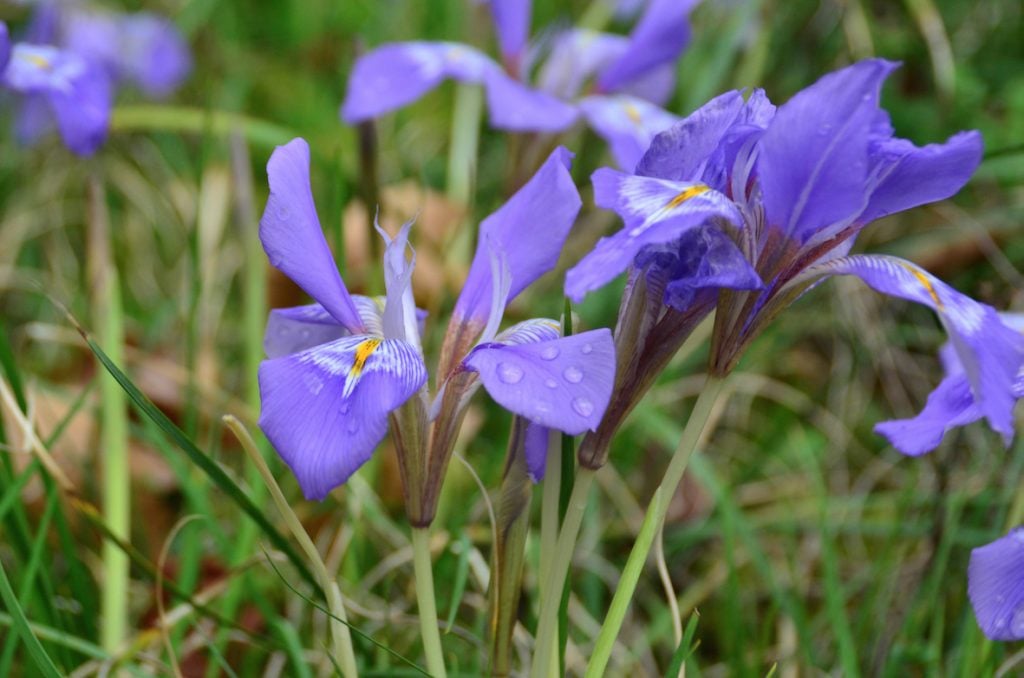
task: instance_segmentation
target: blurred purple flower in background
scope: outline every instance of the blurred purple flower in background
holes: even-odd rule
[[[342,120],[355,124],[409,104],[448,78],[484,86],[492,125],[498,129],[552,133],[566,130],[581,113],[592,129],[608,142],[618,165],[631,170],[654,135],[679,119],[661,109],[674,88],[674,63],[690,40],[688,17],[695,0],[652,0],[629,37],[574,28],[558,33],[546,47],[546,59],[536,68],[535,88],[528,83],[538,48],[530,49],[527,43],[531,6],[528,0],[490,0],[503,67],[473,47],[456,43],[434,42],[412,42],[383,45],[360,58],[353,68],[341,112]],[[592,88],[589,95],[585,90],[589,82]]]
[[[972,550],[968,570],[968,594],[979,625],[985,635],[992,640],[1009,641],[1024,639],[1024,527],[1017,527],[1006,535],[990,543]]]

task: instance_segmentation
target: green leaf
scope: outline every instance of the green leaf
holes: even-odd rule
[[[0,597],[12,619],[12,623],[14,630],[20,638],[40,673],[46,678],[58,678],[62,675],[32,630],[21,606],[12,588],[2,563],[0,561]]]

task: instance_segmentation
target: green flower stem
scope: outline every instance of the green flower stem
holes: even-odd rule
[[[542,600],[546,597],[553,556],[555,552],[558,534],[559,514],[559,504],[561,480],[561,459],[549,442],[549,449],[545,464],[545,473],[542,485],[542,495],[539,562],[539,574],[540,596]]]
[[[414,573],[421,633],[428,670],[434,678],[445,678],[447,674],[444,663],[436,606],[429,541],[429,527],[413,527],[411,531],[414,557]]]
[[[558,643],[558,614],[564,588],[591,487],[596,471],[581,466],[577,473],[562,527],[557,540],[545,591],[542,600],[537,632],[535,636],[535,650],[531,672],[534,678],[551,675],[552,666],[556,666],[555,647]]]
[[[259,472],[287,526],[308,558],[310,565],[320,580],[331,615],[330,626],[333,644],[333,652],[345,678],[357,678],[358,671],[342,595],[338,584],[330,574],[318,550],[284,496],[266,463],[244,425],[233,416],[227,415],[222,419],[242,445],[245,452]]]
[[[696,402],[661,483],[654,493],[626,565],[622,573],[610,607],[597,639],[594,651],[585,674],[586,678],[600,677],[604,674],[612,649],[654,541],[664,521],[668,506],[682,478],[683,474],[721,392],[725,379],[709,376]]]
[[[468,204],[470,200],[478,151],[480,131],[480,123],[483,107],[483,91],[480,85],[466,84],[458,84],[456,90],[448,162],[448,196],[460,204]]]

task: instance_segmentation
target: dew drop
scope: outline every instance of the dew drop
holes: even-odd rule
[[[821,126],[818,131],[819,135],[825,136],[832,132],[832,125],[826,123]]]
[[[347,429],[348,434],[354,434],[358,431],[359,427],[359,423],[354,420],[348,423]]]
[[[572,407],[575,412],[581,416],[586,417],[590,416],[593,413],[594,409],[593,403],[588,399],[584,397],[577,397],[572,402]]]
[[[582,381],[583,377],[583,372],[577,366],[570,366],[563,371],[563,376],[568,383],[576,384]]]
[[[499,363],[497,370],[499,379],[506,384],[515,384],[520,382],[524,375],[522,369],[516,365],[509,363]]]
[[[554,346],[548,346],[543,349],[540,354],[543,359],[548,361],[553,360],[558,357],[559,353],[559,349]]]
[[[593,350],[593,346],[589,343],[587,343],[582,346],[581,351],[584,354],[590,354]]]
[[[1016,636],[1024,635],[1024,607],[1019,607],[1014,613],[1011,623],[1011,631]]]
[[[342,415],[348,414],[350,410],[350,404],[347,402],[343,402],[340,407],[339,410]]]
[[[549,378],[544,381],[546,387],[550,389],[554,389],[557,388],[558,384],[554,379]]]

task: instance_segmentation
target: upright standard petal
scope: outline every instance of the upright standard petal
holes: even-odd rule
[[[868,197],[868,147],[870,135],[878,110],[879,91],[884,80],[897,65],[873,58],[825,76],[780,107],[759,142],[757,169],[767,221],[770,227],[779,229],[786,237],[805,243],[819,230],[858,216],[864,208]]]
[[[484,80],[490,122],[493,127],[510,131],[555,133],[564,130],[574,122],[578,114],[576,108],[541,90],[533,89],[510,77],[499,69],[495,68],[488,72]]]
[[[854,255],[833,260],[811,267],[805,275],[856,275],[877,291],[926,305],[935,311],[949,335],[950,341],[962,366],[979,410],[1008,445],[1013,435],[1013,410],[1016,399],[1014,391],[1016,378],[1024,362],[1024,337],[1003,323],[995,309],[961,294],[914,264],[895,257],[878,255]]]
[[[118,71],[151,97],[165,97],[174,92],[184,81],[191,71],[192,63],[188,46],[178,28],[166,18],[147,12],[141,12],[120,18],[118,25],[120,52],[118,60]]]
[[[626,226],[613,236],[602,238],[591,252],[566,274],[565,293],[578,303],[588,292],[599,288],[632,265],[636,256],[647,246],[673,242],[686,232],[719,217],[739,225],[743,221],[734,204],[722,194],[701,183],[667,181],[626,174],[603,168],[594,173],[595,201],[599,206],[615,210],[622,218]]]
[[[465,368],[478,372],[483,385],[493,399],[505,408],[538,424],[574,435],[589,430],[595,430],[609,402],[614,381],[615,359],[614,343],[609,329],[600,329],[557,339],[522,344],[490,343],[477,346],[463,361]]]
[[[1018,527],[1005,536],[990,543],[972,550],[968,570],[968,594],[979,625],[986,636],[992,640],[1007,641],[1024,639],[1024,528]]]
[[[417,350],[405,342],[356,334],[294,355],[264,361],[258,370],[261,401],[260,427],[296,476],[305,496],[314,500],[322,499],[366,462],[386,432],[389,412],[400,406],[418,391],[427,379],[427,371]]]
[[[413,221],[409,220],[401,228],[395,238],[390,238],[385,231],[375,224],[378,231],[385,240],[384,267],[386,298],[383,320],[384,337],[402,339],[419,349],[419,321],[412,291],[412,276],[415,265],[415,253],[407,241]],[[412,252],[411,258],[407,259],[406,254],[407,249]]]
[[[511,300],[536,279],[553,268],[582,204],[580,197],[569,172],[572,156],[566,149],[559,147],[549,157],[533,177],[501,207],[480,224],[480,237],[467,280],[455,306],[454,316],[463,319],[485,323],[492,305],[492,268],[489,247],[499,250],[507,264],[511,278],[507,301]]]
[[[260,223],[259,235],[271,264],[283,272],[325,308],[341,324],[354,334],[361,333],[366,329],[337,269],[320,225],[312,195],[309,172],[310,164],[309,146],[304,139],[299,138],[276,148],[267,165],[270,188],[270,195]]]
[[[594,96],[585,98],[578,103],[591,128],[608,143],[617,164],[624,170],[631,171],[647,150],[653,138],[676,123],[679,118],[644,100],[624,95],[610,96]]]
[[[653,69],[676,60],[689,43],[691,31],[687,16],[697,0],[652,0],[630,36],[628,48],[621,56],[598,76],[597,84],[600,91],[611,92],[648,73]]]
[[[515,66],[519,64],[524,52],[529,34],[532,0],[489,0],[491,12],[495,26],[501,53],[506,62]]]
[[[547,457],[550,452],[551,442],[551,430],[535,422],[529,422],[526,428],[524,444],[524,454],[530,479],[535,483],[543,479],[546,465]]]

